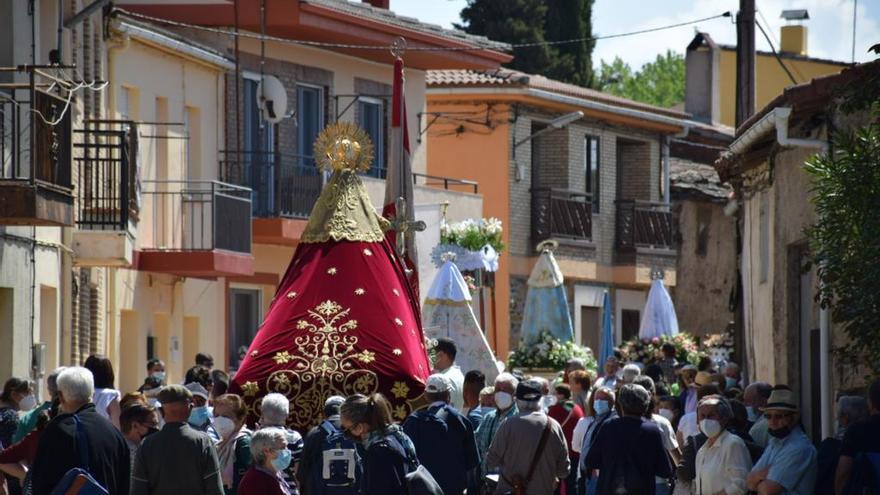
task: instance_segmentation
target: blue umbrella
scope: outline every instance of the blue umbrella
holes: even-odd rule
[[[605,291],[603,299],[602,337],[601,344],[601,350],[598,363],[600,369],[607,358],[613,355],[614,349],[613,313],[609,293]]]

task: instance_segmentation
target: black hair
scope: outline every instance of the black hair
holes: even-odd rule
[[[663,369],[657,364],[650,364],[645,369],[644,375],[650,376],[656,385],[659,382],[663,381]]]
[[[563,395],[565,399],[571,399],[571,390],[568,384],[561,383],[556,385],[554,389],[555,393],[558,394]]]
[[[652,397],[655,396],[655,387],[654,380],[650,376],[644,375],[637,375],[632,382],[634,384],[640,385],[647,390]]]
[[[435,351],[441,351],[447,354],[454,362],[457,352],[457,348],[455,343],[451,339],[445,338],[439,338],[437,344],[435,347]]]
[[[667,342],[661,346],[661,350],[665,356],[672,357],[674,358],[676,355],[676,348],[673,343]]]
[[[2,393],[0,396],[0,400],[8,404],[12,402],[12,394],[15,392],[25,394],[32,389],[32,384],[29,380],[12,377],[5,382]]]
[[[90,355],[82,365],[92,373],[94,381],[94,387],[97,389],[113,389],[115,380],[114,370],[111,361],[107,358],[100,355]]]
[[[486,378],[484,374],[479,370],[470,370],[465,374],[464,379],[464,384],[472,383],[481,385],[481,389],[485,387],[486,382]]]
[[[144,390],[150,390],[162,387],[162,381],[155,377],[149,375],[144,381],[142,388]]]
[[[147,362],[146,368],[148,372],[153,366],[160,364],[164,365],[164,363],[161,359],[157,358],[152,358],[147,361]]]
[[[204,366],[206,367],[213,366],[214,359],[210,354],[198,352],[195,357],[195,364],[198,366]]]
[[[341,404],[337,402],[332,402],[334,403],[325,404],[323,411],[325,419],[332,416],[339,415],[340,413]]]
[[[213,381],[214,386],[212,390],[212,396],[217,397],[226,394],[229,386],[229,375],[224,371],[219,369],[211,370],[211,377]]]
[[[206,367],[199,365],[195,365],[186,372],[184,383],[186,384],[195,382],[198,383],[207,389],[213,386],[213,379],[210,370]]]

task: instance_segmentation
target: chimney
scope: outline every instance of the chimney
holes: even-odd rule
[[[809,18],[808,10],[803,9],[798,10],[787,10],[783,11],[781,17],[790,23],[781,27],[780,36],[780,51],[786,53],[803,56],[807,56],[807,27],[801,23]]]
[[[379,8],[387,10],[390,8],[390,0],[363,0],[364,3],[367,3],[376,8]]]

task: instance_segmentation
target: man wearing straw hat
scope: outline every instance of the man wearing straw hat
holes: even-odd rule
[[[778,386],[772,392],[763,411],[768,423],[769,442],[764,453],[749,474],[747,480],[748,488],[761,494],[793,494],[804,495],[813,493],[816,478],[817,466],[816,450],[799,425],[799,407],[792,390]]]

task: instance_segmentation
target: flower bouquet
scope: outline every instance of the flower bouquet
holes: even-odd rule
[[[455,257],[455,263],[460,271],[486,270],[493,273],[498,267],[498,256],[503,249],[502,234],[503,230],[501,221],[497,218],[479,219],[468,219],[460,222],[448,223],[444,221],[441,225],[441,244],[432,249],[432,259],[436,266],[441,266],[447,253],[453,253]]]
[[[557,339],[547,330],[542,330],[535,341],[528,343],[521,341],[511,353],[508,360],[508,368],[550,369],[557,371],[564,369],[569,360],[576,358],[582,359],[589,370],[596,370],[596,362],[592,352],[589,348],[580,346],[570,341],[563,342]]]
[[[679,362],[697,364],[706,353],[700,349],[694,337],[686,333],[680,333],[673,336],[662,336],[644,340],[636,337],[624,342],[619,348],[625,361],[640,362],[646,365],[653,364],[663,359],[662,346],[668,342],[673,344],[676,349],[676,358]]]
[[[703,337],[700,347],[701,351],[708,355],[714,363],[724,363],[729,362],[733,354],[735,345],[734,338],[732,331],[715,334],[710,334]]]

